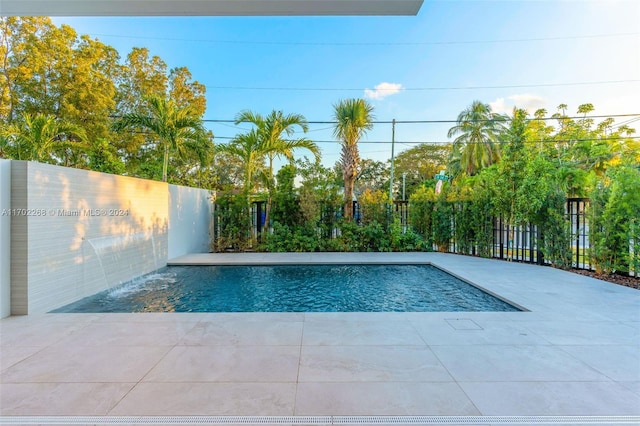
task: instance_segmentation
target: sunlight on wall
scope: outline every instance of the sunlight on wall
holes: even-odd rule
[[[209,214],[192,216],[205,208],[199,200],[208,198],[208,191],[172,186],[173,199],[185,198],[186,202],[177,207],[170,207],[169,185],[165,183],[37,163],[29,161],[26,165],[27,208],[31,212],[23,226],[16,227],[15,234],[25,235],[26,243],[25,276],[12,285],[22,289],[26,288],[28,313],[45,312],[116,285],[166,265],[169,251],[170,210],[179,221],[181,232],[173,235],[174,253],[185,254],[187,249],[197,252],[199,245],[208,250]],[[200,235],[199,244],[182,241]],[[185,227],[184,216],[190,218]],[[14,311],[14,315],[27,313]]]

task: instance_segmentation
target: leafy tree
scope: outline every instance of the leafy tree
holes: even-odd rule
[[[359,171],[355,181],[354,190],[355,194],[361,194],[367,191],[388,191],[389,177],[389,170],[386,164],[382,162],[369,159],[362,159],[360,164]]]
[[[217,149],[225,145],[218,144],[213,158],[212,167],[211,171],[215,189],[223,191],[230,191],[235,188],[241,188],[244,182],[244,165],[241,159],[235,155]]]
[[[579,106],[576,113],[584,115],[581,119],[575,120],[566,116],[564,112],[566,105],[561,105],[563,113],[554,114],[558,121],[560,128],[551,140],[556,151],[553,155],[557,160],[560,167],[580,168],[585,171],[592,171],[601,176],[610,162],[620,155],[619,149],[620,131],[614,132],[610,129],[614,119],[606,119],[595,127],[593,118],[587,118],[587,114],[594,111],[594,105],[587,103]],[[580,182],[573,184],[569,183],[569,187],[576,189],[581,186]],[[574,176],[567,174],[570,178]]]
[[[360,159],[357,144],[360,139],[365,135],[367,131],[373,129],[373,106],[363,99],[349,99],[341,101],[334,105],[334,118],[337,123],[334,128],[334,136],[339,139],[342,146],[341,155],[342,172],[344,183],[344,207],[345,217],[349,219],[353,218],[353,197],[355,180],[357,176]]]
[[[58,116],[85,129],[88,140],[92,140],[109,137],[109,119],[115,109],[116,83],[120,72],[119,57],[118,52],[112,47],[104,44],[85,35],[81,35],[73,49],[71,62],[68,69],[69,77],[60,82],[60,96],[61,110]]]
[[[341,188],[340,178],[335,169],[326,168],[316,161],[312,163],[306,157],[296,161],[297,171],[302,180],[299,191],[300,195],[300,207],[302,219],[305,223],[320,224],[324,236],[328,237],[332,233],[337,220],[336,209],[341,203],[340,201],[341,197],[339,192]]]
[[[201,120],[190,106],[178,107],[173,101],[156,96],[152,96],[147,99],[151,115],[133,113],[125,115],[113,123],[113,131],[120,132],[129,129],[144,129],[154,134],[157,139],[157,143],[163,151],[162,181],[166,183],[169,159],[171,152],[183,158],[189,151],[197,154],[203,164],[211,153],[212,145],[206,133]]]
[[[187,67],[178,67],[170,70],[168,76],[168,86],[167,90],[169,99],[173,100],[179,107],[185,107],[190,106],[198,116],[202,116],[205,112],[206,108],[206,100],[205,95],[206,91],[206,87],[197,81],[192,81],[192,75]]]
[[[210,190],[216,190],[217,187],[218,177],[214,166],[212,164],[203,166],[199,164],[192,164],[192,166],[188,166],[186,162],[183,162],[170,173],[172,182],[178,185],[193,187]]]
[[[292,227],[300,225],[301,221],[298,199],[294,186],[294,182],[296,175],[296,167],[290,164],[282,167],[277,174],[277,186],[273,202],[273,220],[285,226]]]
[[[522,207],[528,203],[529,193],[522,193],[525,166],[528,160],[525,147],[527,124],[527,111],[515,108],[508,128],[503,134],[503,149],[501,161],[497,164],[497,168],[490,179],[493,184],[495,214],[505,220],[509,226],[508,249],[512,249],[511,245],[514,239],[515,227],[526,224],[522,212]]]
[[[485,199],[481,199],[482,195],[486,195],[486,193],[478,193],[474,198],[471,207],[473,238],[477,252],[477,255],[487,258],[492,255],[493,241],[493,229],[494,225],[493,216],[490,215],[491,207],[490,200]]]
[[[168,70],[167,64],[158,56],[151,56],[148,49],[136,47],[128,54],[119,74],[116,98],[116,116],[131,114],[152,116],[152,111],[148,100],[151,96],[169,99],[179,108],[191,108],[193,116],[202,117],[206,108],[205,87],[196,81],[191,81],[191,74],[187,68],[181,67]],[[164,153],[152,134],[142,132],[114,135],[113,142],[126,161],[127,172],[132,175],[154,179],[158,178],[163,167],[162,160]],[[172,175],[188,181],[197,159],[187,153],[186,157],[175,159],[170,165],[174,169]]]
[[[119,115],[148,112],[150,107],[145,99],[153,95],[159,96],[166,95],[168,86],[167,65],[159,56],[150,56],[150,51],[146,48],[134,47],[128,55],[122,67],[116,100],[117,104],[116,108]]]
[[[570,234],[564,210],[565,209],[566,195],[561,184],[557,167],[553,162],[541,157],[537,157],[526,163],[521,188],[521,193],[526,195],[519,209],[523,221],[536,225],[540,231],[540,237],[537,244],[542,250],[546,259],[555,266],[566,268],[571,267],[571,259]]]
[[[464,203],[469,202],[468,211],[456,218],[456,227],[462,222],[462,227],[470,230],[470,234],[461,239],[458,232],[457,239],[461,241],[465,239],[471,240],[467,243],[466,242],[462,245],[471,245],[472,252],[482,257],[490,257],[492,253],[494,233],[495,201],[495,191],[494,187],[496,166],[485,169],[478,175],[459,180],[456,183],[463,188],[457,191],[462,194],[461,201]],[[465,219],[470,222],[464,223]]]
[[[499,146],[497,144],[500,135],[504,129],[503,123],[504,117],[492,112],[490,106],[475,100],[472,105],[460,113],[457,119],[457,124],[448,131],[448,138],[454,137],[452,154],[450,158],[450,166],[455,171],[463,172],[469,175],[474,175],[481,169],[489,166],[499,160],[500,156]]]
[[[425,242],[428,247],[433,247],[433,209],[435,204],[436,196],[433,188],[420,187],[410,196],[409,222],[412,228]]]
[[[0,159],[8,158],[9,154],[10,145],[9,142],[9,138],[7,134],[5,134],[5,130],[4,128],[0,126]]]
[[[549,155],[548,150],[551,145],[545,142],[552,140],[552,135],[554,130],[553,126],[547,124],[546,118],[547,114],[547,109],[539,109],[534,112],[534,118],[528,121],[526,131],[526,140],[533,142],[537,155]]]
[[[146,98],[153,95],[173,99],[180,108],[190,103],[199,116],[205,109],[204,86],[192,80],[187,68],[176,68],[167,72],[167,65],[157,56],[152,57],[146,48],[134,48],[122,64],[115,48],[84,35],[78,35],[74,29],[66,25],[56,27],[48,17],[0,17],[0,123],[19,125],[25,113],[34,116],[40,114],[53,116],[57,120],[82,128],[90,145],[100,145],[99,140],[106,139],[125,163],[128,175],[156,178],[161,176],[163,151],[158,152],[158,145],[151,135],[141,132],[121,136],[111,131],[111,117],[129,114],[151,115]],[[66,148],[50,154],[62,164],[91,168],[90,153]],[[173,168],[182,168],[175,174],[187,177],[195,162],[192,157],[189,161],[172,163]]]
[[[361,214],[362,216],[361,220],[364,225],[368,225],[373,223],[377,223],[381,225],[384,230],[391,222],[390,199],[387,191],[379,190],[372,191],[370,190],[365,190],[361,195],[359,201]]]
[[[396,176],[402,177],[403,174],[406,174],[405,182],[407,199],[424,183],[433,181],[434,177],[439,171],[444,170],[447,165],[447,160],[451,152],[451,145],[431,144],[421,144],[401,152],[395,157],[394,164]]]
[[[432,215],[432,221],[433,241],[437,246],[439,251],[444,252],[449,251],[450,242],[453,235],[452,223],[453,213],[452,204],[447,199],[446,191],[444,191],[437,196]]]
[[[11,124],[25,114],[46,114],[83,128],[89,140],[108,136],[108,117],[113,110],[116,86],[115,82],[119,69],[118,54],[115,49],[87,36],[78,36],[71,27],[64,25],[58,28],[47,17],[0,18],[0,41],[0,80],[4,80],[0,92],[0,119]]]
[[[92,170],[106,173],[117,174],[122,174],[125,170],[125,166],[122,160],[118,156],[114,147],[110,145],[106,139],[98,139],[92,143],[89,152],[89,166]]]

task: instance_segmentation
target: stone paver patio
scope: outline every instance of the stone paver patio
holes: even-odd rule
[[[380,313],[267,313],[47,314],[0,319],[0,413],[5,422],[31,418],[14,416],[533,416],[640,416],[640,291],[546,267],[438,253],[367,254],[254,254],[193,254],[173,261],[177,264],[292,263],[431,263],[529,310],[522,312]]]

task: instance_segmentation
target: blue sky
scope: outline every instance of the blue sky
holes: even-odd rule
[[[115,47],[124,58],[134,46],[147,47],[172,67],[187,66],[196,80],[207,86],[207,109],[204,119],[233,119],[240,110],[248,109],[265,114],[274,109],[303,114],[309,121],[331,121],[333,103],[349,97],[367,97],[374,106],[376,119],[381,121],[400,120],[452,120],[475,99],[491,104],[497,112],[509,112],[515,105],[533,110],[545,107],[552,115],[560,103],[568,104],[571,115],[582,103],[593,103],[597,115],[640,113],[640,1],[580,1],[426,1],[417,16],[401,17],[106,17],[54,18],[55,24],[68,23],[81,34],[88,34]],[[397,124],[396,129],[396,153],[422,142],[447,142],[446,133],[451,124]],[[384,161],[391,156],[391,124],[377,124],[360,145],[361,157]],[[320,142],[325,165],[332,165],[339,157],[338,144],[334,143],[329,124],[313,124],[307,136]],[[248,127],[208,123],[221,144]],[[376,86],[383,84],[400,90],[375,91]],[[622,83],[580,84],[607,81],[626,81]]]

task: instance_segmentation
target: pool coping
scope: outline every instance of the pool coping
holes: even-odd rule
[[[273,314],[48,314],[0,319],[0,358],[3,362],[0,378],[0,423],[47,424],[53,419],[34,416],[67,416],[70,425],[90,414],[98,414],[94,423],[124,421],[121,416],[150,416],[152,424],[175,424],[200,420],[208,424],[245,424],[238,416],[253,424],[270,421],[274,424],[297,424],[305,418],[310,422],[347,416],[356,424],[402,424],[500,424],[507,419],[513,424],[535,424],[545,417],[549,424],[620,424],[640,421],[640,291],[548,267],[437,253],[346,253],[228,254],[195,254],[172,260],[169,264],[216,264],[387,263],[431,264],[529,310],[525,312],[351,313]],[[256,354],[280,353],[290,346],[273,346],[273,339],[284,338],[282,329],[296,330],[298,342],[289,351],[297,366],[297,375],[285,383],[268,381],[252,384],[240,378],[220,380],[205,377],[193,382],[151,385],[159,373],[171,375],[166,369],[176,351],[207,352],[207,361],[195,358],[195,364],[212,361],[210,351],[233,350],[248,369],[257,368],[241,355],[250,349],[237,339],[256,331],[249,326],[263,330],[251,347]],[[94,347],[117,359],[123,349],[148,353],[158,358],[142,367],[135,380],[112,377],[106,385],[91,378],[102,373],[82,364],[95,362],[73,354],[90,352]],[[211,331],[225,343],[190,346],[182,340],[168,338],[175,329],[192,331],[200,327]],[[243,400],[255,387],[278,399],[283,408],[276,409],[273,400],[262,408]],[[213,405],[203,400],[202,394],[186,395],[191,386],[213,396],[222,388],[227,393]],[[52,389],[80,392],[72,404],[61,396],[51,408]],[[113,392],[107,408],[90,398],[91,392]],[[480,326],[481,331],[454,327],[459,319]],[[428,359],[428,364],[406,376],[402,369]],[[145,395],[167,402],[156,407],[145,404]],[[255,374],[275,374],[283,360],[279,354],[271,370]],[[119,346],[122,335],[141,342]],[[389,352],[399,356],[397,363],[383,356]],[[65,364],[65,356],[79,364],[73,368]],[[333,382],[322,379],[318,372],[336,378]],[[429,376],[428,369],[436,369],[442,376]],[[21,392],[28,392],[22,401],[15,400]],[[104,363],[105,371],[116,368]]]

